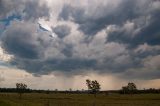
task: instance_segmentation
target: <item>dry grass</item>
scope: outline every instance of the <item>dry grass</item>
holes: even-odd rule
[[[107,95],[108,96],[101,94],[97,95],[96,99],[93,95],[85,94],[38,94],[32,93],[28,94],[24,94],[23,93],[22,98],[20,101],[18,94],[14,93],[15,94],[4,93],[2,94],[0,94],[0,106],[160,106],[160,94],[154,94],[128,95],[121,95],[117,94]]]

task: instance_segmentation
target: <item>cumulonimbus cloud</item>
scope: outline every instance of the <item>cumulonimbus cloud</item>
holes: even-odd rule
[[[146,75],[153,75],[149,78],[158,78],[160,75],[157,71],[157,68],[152,67],[152,71],[147,71],[150,69],[146,67],[144,60],[149,59],[152,61],[158,61],[150,58],[158,56],[160,52],[160,48],[159,44],[160,40],[160,33],[159,29],[160,25],[159,19],[160,5],[160,1],[147,0],[115,0],[111,1],[107,0],[95,0],[89,4],[85,1],[78,1],[81,2],[78,6],[76,3],[62,3],[62,6],[58,14],[54,14],[55,9],[51,7],[42,0],[39,2],[31,0],[27,1],[25,0],[21,1],[17,0],[9,1],[11,0],[0,0],[0,9],[5,10],[0,12],[0,19],[6,19],[8,16],[17,15],[21,17],[20,19],[11,19],[9,25],[5,26],[4,31],[0,32],[1,36],[1,45],[6,52],[13,55],[14,57],[10,63],[17,66],[19,68],[24,69],[31,73],[42,74],[47,74],[56,71],[69,72],[73,74],[86,70],[94,70],[100,73],[119,73],[125,76],[132,72],[133,78],[145,78]],[[49,32],[40,28],[38,23],[39,19],[44,19],[49,23],[53,33],[55,33],[56,37],[51,37]],[[140,72],[133,70],[140,70]]]

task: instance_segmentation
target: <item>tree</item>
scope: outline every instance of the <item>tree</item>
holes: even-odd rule
[[[127,86],[122,87],[122,89],[125,95],[125,93],[135,93],[133,92],[137,90],[137,89],[136,85],[134,83],[130,82],[129,82]]]
[[[72,88],[69,88],[70,93],[72,90]]]
[[[128,83],[128,89],[131,91],[137,90],[137,88],[135,84],[133,83]]]
[[[87,86],[89,91],[92,91],[90,92],[95,94],[95,98],[96,97],[96,93],[101,89],[99,82],[95,80],[92,81],[88,79],[86,81]]]
[[[92,85],[91,80],[87,79],[86,82],[88,89],[89,90],[93,89],[92,88]]]
[[[21,99],[22,98],[22,94],[26,91],[27,87],[27,85],[23,83],[16,83],[16,87],[17,91],[19,94],[19,98]]]

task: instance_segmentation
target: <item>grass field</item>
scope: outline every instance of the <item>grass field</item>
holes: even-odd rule
[[[146,94],[132,95],[128,95],[110,94],[111,95],[98,94],[96,98],[93,95],[89,94],[48,94],[34,93],[24,94],[22,95],[22,99],[19,99],[19,95],[15,93],[11,94],[7,93],[1,93],[0,96],[0,106],[160,106],[160,94]]]

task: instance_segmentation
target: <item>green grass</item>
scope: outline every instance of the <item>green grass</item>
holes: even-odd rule
[[[4,101],[0,100],[0,106],[10,106],[10,104]]]
[[[160,106],[160,94],[145,94],[133,95],[129,95],[111,94],[109,95],[99,94],[95,99],[94,95],[84,94],[37,94],[39,93],[24,94],[22,95],[22,99],[19,99],[19,95],[15,93],[11,94],[7,93],[1,93],[0,96],[0,106]]]

